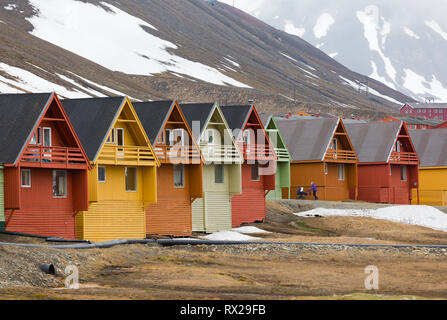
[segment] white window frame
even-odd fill
[[[107,139],[106,143],[111,144],[115,144],[116,140],[116,135],[115,128],[112,128],[112,129]]]
[[[51,127],[43,127],[42,130],[42,145],[45,147],[52,147],[52,132]],[[45,145],[45,131],[48,130],[49,132],[49,145]]]
[[[184,188],[185,186],[185,166],[182,164],[175,164],[177,165],[173,165],[173,180],[174,188]],[[179,166],[182,170],[181,172],[182,178],[182,184],[180,185],[176,185],[175,180],[175,171]]]
[[[326,162],[324,163],[325,175],[328,175],[328,164]]]
[[[38,127],[36,130],[36,131],[31,138],[30,143],[28,144],[33,145],[40,145],[41,143],[42,134],[41,127]]]
[[[177,132],[181,132],[180,136],[181,138],[181,142],[179,146],[185,146],[185,130],[182,128],[178,128],[174,129],[170,129],[170,140],[169,145],[173,146],[175,145],[175,141],[172,139],[177,136],[176,133]]]
[[[116,143],[119,147],[120,146],[125,146],[125,141],[124,128],[116,128]],[[122,132],[122,144],[120,145],[119,142],[118,136],[119,136],[118,132]]]
[[[250,130],[246,129],[246,131],[245,129],[242,136],[242,140],[245,145],[250,145],[251,139],[250,134]]]
[[[333,150],[337,150],[338,144],[338,142],[336,138],[333,138],[331,147],[332,147]]]
[[[159,144],[164,145],[166,144],[166,132],[164,129],[161,133],[159,140]],[[167,130],[169,130],[168,128]]]
[[[345,165],[343,164],[338,164],[338,173],[337,180],[342,181],[346,180],[345,179]],[[340,177],[340,172],[342,175],[342,177]]]
[[[98,182],[102,183],[106,183],[107,182],[106,175],[106,167],[104,166],[98,166]],[[104,180],[100,180],[100,176],[99,173],[100,169],[104,169]]]
[[[138,190],[138,168],[136,167],[125,167],[125,191],[128,192],[137,192]],[[135,190],[128,190],[127,185],[127,179],[128,169],[135,169]]]
[[[31,188],[31,170],[29,169],[21,169],[21,176],[20,174],[21,186],[23,188]],[[24,185],[23,182],[22,174],[25,172],[28,172],[29,182],[29,184],[28,185]]]
[[[408,178],[407,165],[400,165],[400,177],[401,181],[407,181]]]
[[[224,164],[215,164],[214,167],[214,180],[215,184],[225,184],[225,169]],[[216,172],[217,172],[217,168],[221,168],[221,172],[222,180],[221,182],[218,182],[216,178],[217,177]]]
[[[206,132],[206,143],[211,145],[215,143],[215,139],[214,130],[212,129],[207,129]],[[211,137],[211,142],[210,140]]]
[[[53,170],[53,198],[63,199],[68,197],[68,177],[67,170]],[[63,172],[65,177],[65,185],[64,187],[65,191],[65,195],[61,196],[56,196],[54,191],[56,174],[58,172]]]

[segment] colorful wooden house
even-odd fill
[[[231,132],[220,108],[217,103],[200,103],[198,104],[182,104],[181,108],[196,139],[200,144],[200,148],[204,159],[203,174],[203,198],[195,199],[192,205],[192,230],[195,231],[212,233],[217,231],[228,230],[232,229],[231,210],[231,200],[233,196],[242,193],[241,167],[243,158],[236,145]]]
[[[306,193],[310,190],[312,181],[317,187],[317,196],[319,200],[342,201],[356,198],[357,190],[357,165],[358,159],[341,118],[314,118],[310,119],[277,120],[277,125],[291,155],[291,197],[296,198],[297,190],[302,187]],[[288,198],[288,193],[283,191],[283,198]],[[305,199],[315,199],[309,194]]]
[[[4,206],[4,181],[3,166],[0,165],[0,231],[5,230],[5,225]]]
[[[145,207],[149,204],[156,202],[157,189],[156,172],[159,164],[148,138],[138,118],[130,100],[126,97],[108,97],[104,98],[76,99],[63,100],[62,102],[85,149],[92,166],[88,176],[89,190],[89,206],[76,215],[76,233],[78,239],[87,239],[93,241],[105,241],[115,239],[137,239],[146,237],[146,222]]]
[[[157,156],[161,163],[157,176],[158,186],[158,194],[157,203],[148,206],[146,213],[146,234],[152,234],[176,236],[183,236],[192,234],[192,204],[194,200],[203,196],[202,179],[202,169],[203,161],[198,146],[182,111],[176,101],[158,101],[156,102],[142,102],[134,103],[135,109],[144,127],[153,146]]]
[[[238,106],[227,106],[221,107],[222,111],[229,126],[244,160],[242,167],[242,194],[234,196],[232,200],[232,226],[235,227],[239,226],[243,223],[250,223],[264,220],[266,216],[266,204],[265,199],[267,191],[275,190],[276,155],[260,118],[256,110],[254,105],[240,105]]]
[[[443,206],[447,206],[447,129],[434,129],[432,130],[410,130],[410,136],[420,161],[419,172],[419,190],[420,204],[426,205]],[[412,204],[417,204],[417,189],[413,189]]]
[[[78,211],[84,210],[88,207],[87,194],[87,172],[90,166],[87,157],[75,132],[56,94],[52,93],[40,93],[38,94],[8,94],[0,95],[0,146],[2,150],[0,154],[0,163],[4,168],[4,210],[6,230],[39,235],[61,237],[69,239],[75,239],[75,216]]]
[[[358,170],[359,174],[358,200],[381,203],[404,204],[410,204],[412,197],[412,188],[418,189],[418,168],[419,160],[405,124],[402,122],[375,122],[359,124],[346,124],[347,130],[359,158]]]
[[[282,199],[283,193],[284,188],[284,193],[290,200],[290,163],[291,159],[290,154],[282,137],[279,131],[275,120],[272,115],[260,113],[260,117],[263,123],[265,129],[269,136],[269,141],[273,144],[277,158],[277,162],[275,178],[275,190],[270,191],[267,195],[267,199],[273,200],[277,200]]]

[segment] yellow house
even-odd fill
[[[109,98],[74,99],[61,100],[63,105],[85,149],[92,166],[88,176],[88,189],[89,207],[88,211],[81,211],[76,216],[76,234],[78,239],[85,239],[93,241],[104,241],[116,239],[142,239],[146,237],[146,222],[145,209],[149,204],[157,202],[157,183],[156,174],[159,163],[151,144],[137,116],[130,100],[126,97],[111,97]]]
[[[419,192],[420,204],[426,205],[443,206],[447,205],[447,129],[431,129],[429,130],[410,130],[410,135],[420,160],[419,175]],[[412,204],[417,204],[417,191],[413,188]]]

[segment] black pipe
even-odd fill
[[[41,264],[40,267],[40,269],[44,272],[48,274],[54,275],[56,274],[55,269],[53,265],[54,264]]]
[[[49,242],[62,242],[79,243],[89,243],[90,245],[91,241],[89,240],[85,240],[71,239],[67,239],[56,237],[47,237],[45,240]]]

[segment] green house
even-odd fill
[[[270,191],[267,195],[266,198],[270,200],[278,200],[284,198],[294,198],[293,195],[290,195],[290,165],[291,157],[289,152],[278,129],[277,125],[272,115],[268,114],[261,113],[260,116],[266,131],[268,133],[270,141],[274,146],[276,154],[278,158],[277,160],[276,175],[275,190]]]
[[[4,206],[4,181],[3,166],[0,166],[0,230],[5,230],[5,225]]]
[[[183,104],[180,106],[196,140],[200,142],[200,148],[204,160],[203,173],[203,197],[195,199],[192,204],[192,230],[198,232],[205,232],[210,233],[218,231],[228,230],[232,229],[231,200],[234,195],[242,193],[242,186],[241,169],[243,158],[236,145],[231,132],[220,108],[217,103],[201,103],[197,104]]]

